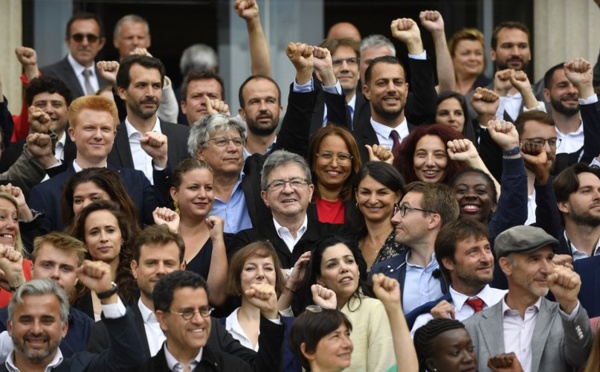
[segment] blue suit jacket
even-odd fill
[[[594,256],[592,257],[578,260],[573,263],[575,271],[580,275],[582,285],[578,297],[581,304],[586,310],[588,313],[590,318],[600,316],[600,296],[598,296],[600,289],[600,256]]]
[[[134,169],[120,168],[108,164],[108,168],[120,174],[126,190],[137,208],[139,220],[143,224],[153,224],[152,213],[157,206],[168,206],[169,194],[169,168],[162,171],[154,171],[155,186],[151,185],[143,172]],[[53,231],[61,231],[65,228],[61,212],[61,203],[63,188],[70,176],[76,173],[72,163],[67,170],[40,184],[33,188],[30,195],[30,207],[46,215],[40,227],[42,233]]]

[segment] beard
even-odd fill
[[[573,221],[576,225],[580,225],[592,227],[596,227],[596,226],[600,225],[600,216],[595,216],[591,214],[588,212],[584,213],[578,214],[573,214],[571,217]]]
[[[246,124],[249,131],[255,135],[260,136],[267,136],[272,134],[276,130],[278,126],[279,118],[272,118],[271,125],[267,126],[257,124],[257,122],[253,119],[247,118]]]
[[[55,354],[62,340],[62,336],[57,340],[50,340],[49,338],[45,341],[49,343],[48,348],[43,350],[33,350],[26,346],[26,341],[24,340],[31,336],[28,334],[26,334],[23,339],[14,339],[17,337],[13,337],[14,348],[23,355],[26,360],[33,364],[39,364],[45,361],[49,357]]]
[[[501,63],[497,61],[496,62],[496,67],[497,67],[496,71],[497,71],[508,69],[512,67],[509,67],[508,62]],[[520,59],[521,63],[521,66],[520,71],[526,71],[529,65],[529,61],[526,61],[522,59]]]
[[[579,113],[579,104],[575,107],[568,107],[562,104],[563,103],[559,100],[558,100],[551,98],[550,103],[553,109],[554,110],[568,117],[576,115]]]
[[[402,115],[404,107],[402,105],[399,109],[392,111],[388,111],[384,109],[382,105],[378,104],[372,104],[372,110],[382,117],[387,121],[391,121],[396,119]]]

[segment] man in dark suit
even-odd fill
[[[515,352],[525,371],[569,371],[578,369],[583,367],[588,358],[594,337],[586,310],[582,307],[577,298],[581,285],[580,276],[568,267],[553,264],[554,251],[558,246],[558,241],[540,228],[522,225],[513,227],[499,234],[495,241],[494,250],[502,270],[507,277],[509,290],[506,296],[497,304],[470,317],[464,323],[471,336],[477,356],[479,370],[487,370],[487,360],[494,354]],[[550,290],[556,299],[555,303],[544,298]]]
[[[117,295],[118,287],[111,281],[110,266],[103,262],[86,261],[77,270],[78,279],[87,287],[96,293],[100,301],[104,318],[110,330],[112,346],[107,352],[96,354],[85,352],[76,353],[70,358],[63,358],[59,345],[62,338],[66,335],[68,330],[69,303],[67,294],[51,280],[33,280],[20,286],[14,293],[9,306],[9,314],[8,331],[16,348],[9,355],[5,364],[0,365],[0,371],[29,371],[39,369],[59,371],[104,370],[128,370],[143,360],[140,354],[141,344],[134,329],[133,316],[125,307]]]
[[[28,117],[29,121],[30,133],[38,133],[49,134],[53,139],[53,151],[57,159],[63,161],[62,170],[66,170],[66,164],[70,164],[74,160],[76,152],[75,146],[66,133],[68,118],[68,107],[72,101],[71,91],[63,81],[53,76],[42,76],[32,80],[25,90],[25,99],[30,111]],[[0,172],[4,172],[22,155],[26,139],[11,144],[2,154],[2,159],[0,163]]]
[[[184,126],[164,122],[158,118],[157,111],[161,103],[165,70],[164,66],[160,60],[152,57],[137,55],[122,58],[117,76],[117,85],[120,98],[125,102],[127,116],[124,122],[120,124],[115,140],[115,145],[109,155],[110,163],[127,168],[134,168],[143,172],[149,180],[153,183],[153,155],[143,150],[144,145],[151,139],[150,134],[161,134],[168,142],[168,165],[172,170],[181,160],[190,157],[186,150],[189,128]]]
[[[216,371],[252,371],[250,365],[243,360],[233,355],[214,350],[208,342],[211,333],[212,321],[210,314],[213,310],[208,303],[208,289],[204,280],[201,276],[190,271],[176,271],[162,277],[155,286],[152,296],[156,317],[166,337],[166,341],[156,355],[139,366],[138,370],[149,371],[160,371],[175,370],[179,365],[184,370],[205,370],[209,366]],[[261,309],[261,313],[269,319],[280,321],[278,316],[276,294],[273,286],[266,284],[252,284],[249,290],[253,290],[257,294],[250,300],[254,305]],[[281,350],[281,345],[274,344],[269,352],[276,354]],[[275,369],[263,369],[277,371],[281,367],[275,365]],[[266,344],[259,349],[269,348]],[[264,319],[260,323],[272,321]],[[281,334],[280,342],[284,339]]]
[[[82,13],[72,16],[67,24],[65,41],[69,50],[68,56],[56,63],[41,68],[42,75],[52,75],[62,80],[69,88],[75,98],[85,95],[93,95],[101,88],[107,85],[106,81],[100,77],[96,68],[94,60],[99,51],[102,49],[105,43],[104,30],[102,22],[96,15],[89,13]]]
[[[19,252],[15,252],[7,246],[0,247],[0,267],[6,275],[6,279],[11,288],[17,288],[25,283],[27,279],[51,279],[70,296],[75,295],[75,286],[78,280],[76,270],[84,260],[87,250],[81,241],[64,233],[52,232],[36,238],[34,244],[34,249],[31,256],[33,262],[30,273],[25,273],[23,267],[23,257]],[[60,344],[60,349],[65,357],[70,357],[77,352],[85,351],[94,321],[88,315],[74,307],[70,307],[68,323],[69,331]],[[0,331],[7,330],[8,309],[3,307],[0,311]]]
[[[147,359],[156,355],[161,349],[166,338],[165,334],[161,329],[154,312],[154,306],[152,295],[156,284],[160,278],[172,272],[185,269],[185,264],[183,260],[185,248],[181,237],[164,226],[149,226],[135,240],[133,252],[132,271],[140,291],[140,298],[137,303],[132,309],[135,317],[136,329],[143,343],[143,358]],[[255,371],[277,371],[281,355],[281,345],[283,341],[283,327],[265,319],[261,319],[260,328],[259,343],[260,347],[258,353],[243,346],[228,333],[218,319],[211,319],[212,324],[206,345],[213,351],[223,352],[237,357],[252,365]],[[102,321],[96,323],[92,330],[88,349],[92,352],[101,352],[111,347],[110,338],[107,326]]]
[[[151,155],[155,164],[154,175],[156,187],[152,186],[142,172],[128,168],[120,169],[107,162],[107,157],[113,146],[118,119],[116,106],[113,101],[99,96],[86,96],[75,99],[69,108],[69,134],[77,149],[77,154],[75,159],[64,172],[57,175],[33,188],[30,198],[30,207],[46,214],[41,229],[45,232],[64,229],[64,225],[61,213],[61,204],[62,190],[69,176],[82,169],[96,167],[106,167],[118,171],[130,196],[137,208],[140,221],[147,224],[153,224],[152,213],[157,205],[169,205],[169,188],[168,175],[166,171],[168,157],[167,152],[165,135],[157,133],[149,133],[147,141],[143,145],[143,149]]]

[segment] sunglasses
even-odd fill
[[[98,41],[99,40],[99,36],[92,34],[84,34],[79,33],[71,35],[71,38],[76,42],[82,42],[85,37],[87,39],[89,43],[94,43]]]

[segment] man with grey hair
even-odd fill
[[[192,71],[204,71],[217,72],[218,66],[218,59],[217,54],[213,48],[205,44],[200,43],[194,44],[186,48],[183,52],[180,59],[180,71],[182,76],[185,76]]]
[[[228,246],[228,253],[231,255],[248,244],[260,240],[268,240],[273,244],[283,268],[290,269],[303,253],[310,251],[316,242],[323,237],[329,235],[338,235],[350,238],[354,235],[342,225],[337,225],[320,222],[316,219],[308,218],[307,210],[312,198],[314,188],[312,181],[310,169],[305,159],[298,155],[283,150],[279,150],[272,153],[266,160],[262,168],[261,185],[261,197],[265,205],[272,211],[272,218],[261,221],[261,225],[239,232],[232,240]],[[357,257],[357,261],[364,263],[362,257]]]
[[[567,371],[578,370],[584,366],[589,355],[594,337],[586,311],[577,299],[582,284],[579,275],[568,267],[553,264],[554,251],[559,247],[558,241],[540,228],[531,226],[516,226],[505,231],[498,235],[495,241],[494,252],[501,268],[508,280],[508,292],[504,298],[495,305],[468,318],[464,323],[471,336],[477,355],[479,371],[488,370],[486,363],[490,357],[497,354],[514,352],[519,360],[525,372],[538,371]],[[545,298],[550,290],[557,302],[551,302]]]
[[[14,350],[9,354],[5,363],[0,366],[0,371],[24,371],[43,370],[70,371],[95,370],[128,370],[142,361],[140,351],[142,346],[136,333],[133,316],[125,307],[117,295],[118,289],[115,283],[111,281],[110,266],[102,262],[85,261],[77,270],[78,278],[86,287],[95,292],[101,303],[104,319],[110,330],[112,346],[108,353],[94,354],[86,352],[78,353],[67,359],[63,358],[59,345],[62,338],[66,335],[68,330],[69,304],[67,295],[57,284],[50,280],[33,280],[22,285],[14,291],[8,310],[9,317],[8,330],[14,344]]]

